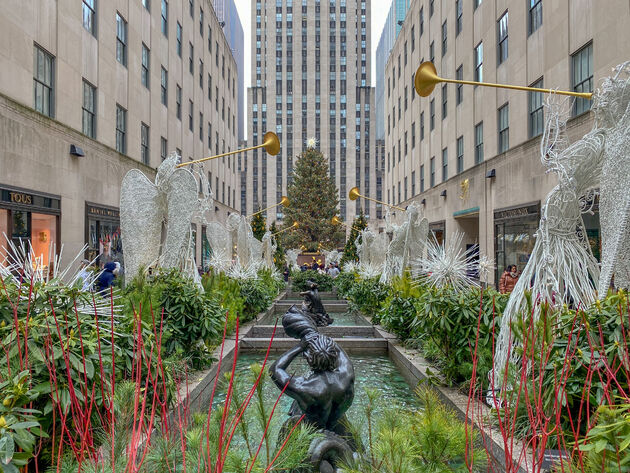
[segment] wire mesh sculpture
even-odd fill
[[[406,220],[399,226],[391,225],[393,232],[393,237],[386,250],[386,255],[381,278],[381,283],[389,283],[394,276],[402,276],[404,269],[409,266],[411,260],[422,256],[427,239],[429,228],[428,220],[421,216],[420,210],[416,204],[412,203],[406,208]]]
[[[495,365],[502,372],[508,362],[518,362],[509,323],[525,308],[527,291],[531,292],[534,301],[544,300],[554,305],[568,304],[574,307],[589,307],[598,295],[605,296],[614,274],[616,287],[630,286],[630,187],[627,182],[630,171],[630,133],[630,62],[615,67],[613,76],[604,79],[601,86],[594,94],[593,110],[595,117],[593,129],[570,146],[566,137],[566,122],[570,115],[571,103],[566,100],[559,101],[552,93],[545,104],[547,117],[540,149],[542,164],[558,175],[558,183],[549,194],[541,210],[541,218],[533,251],[511,295],[503,315],[495,352]],[[586,236],[582,214],[590,211],[595,200],[597,185],[600,189],[599,207],[602,242],[601,273]],[[535,321],[539,317],[537,303],[533,315]]]

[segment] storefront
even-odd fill
[[[46,272],[56,250],[57,254],[60,249],[60,220],[61,212],[60,197],[30,190],[0,185],[0,261],[4,260],[10,250],[7,238],[17,245],[24,244],[32,247],[35,259],[33,263],[39,269]]]
[[[429,228],[435,239],[438,245],[442,245],[444,241],[445,237],[445,221],[441,221],[437,222],[429,223]]]
[[[120,226],[120,216],[119,209],[112,207],[86,202],[86,232],[85,237],[88,246],[85,257],[91,261],[98,257],[97,264],[102,267],[106,263],[112,261],[122,262],[122,246]]]
[[[535,234],[539,226],[540,212],[540,202],[522,206],[494,210],[495,242],[495,259],[496,265],[495,280],[497,284],[504,269],[509,265],[516,264],[520,272],[528,262],[535,243]]]

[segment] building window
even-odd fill
[[[434,0],[429,0],[429,13],[430,17],[432,17],[434,13]]]
[[[416,140],[416,133],[415,122],[412,123],[411,133],[412,139],[411,137],[412,143],[412,149],[415,148]]]
[[[193,104],[192,100],[189,100],[189,115],[188,113],[189,119],[189,130],[192,131],[193,131]]]
[[[430,55],[430,62],[435,63],[435,58],[434,45],[434,41],[431,41],[430,46],[429,57]]]
[[[127,23],[121,15],[118,12],[116,15],[117,32],[116,53],[116,57],[119,63],[127,67]]]
[[[34,50],[34,106],[35,110],[50,117],[54,117],[54,57],[39,47],[35,45]]]
[[[161,137],[160,150],[162,162],[166,159],[168,151],[168,146],[167,139],[163,137]]]
[[[431,188],[435,186],[435,157],[431,157],[430,160],[430,186]]]
[[[420,168],[420,193],[424,192],[425,190],[424,168],[424,165],[421,165]]]
[[[200,28],[200,34],[202,38],[204,34],[204,13],[200,6],[199,24]]]
[[[124,108],[117,104],[116,107],[116,149],[120,154],[126,154],[126,131],[127,127],[126,122],[126,114],[127,112]]]
[[[592,42],[572,56],[572,64],[573,90],[576,92],[592,92],[593,88],[593,60],[592,55],[593,51]],[[578,115],[589,110],[591,105],[590,99],[576,98],[574,105],[574,114]]]
[[[460,136],[457,140],[457,172],[458,174],[463,172],[464,166],[463,157],[464,159],[464,149],[463,136]]]
[[[509,149],[509,104],[504,104],[498,111],[498,153],[503,153]]]
[[[189,11],[191,18],[194,18],[194,0],[189,0]]]
[[[414,52],[415,50],[415,25],[412,25],[411,30],[411,51]]]
[[[82,129],[84,134],[91,138],[96,139],[96,88],[86,81],[84,79],[83,84],[83,95],[82,118]]]
[[[145,124],[141,122],[141,160],[143,164],[149,165],[150,160],[149,153],[149,127]]]
[[[542,134],[544,125],[543,108],[543,92],[528,92],[529,98],[528,104],[529,114],[529,137],[531,138]],[[543,80],[542,78],[531,85],[531,87],[538,88],[543,88]]]
[[[176,28],[176,50],[177,54],[181,59],[182,55],[182,28],[181,24],[177,21]]]
[[[442,151],[442,182],[445,182],[448,178],[448,151],[445,147]]]
[[[463,29],[463,11],[462,0],[456,0],[456,37],[460,34]]]
[[[443,84],[442,87],[442,120],[444,120],[447,116],[447,84]]]
[[[176,115],[179,120],[181,120],[182,114],[182,91],[181,87],[178,85],[176,87]]]
[[[82,9],[82,20],[84,28],[93,35],[96,36],[96,23],[95,18],[96,14],[95,1],[97,0],[83,0]]]
[[[483,81],[483,42],[481,42],[474,48],[474,62],[475,66],[474,79],[475,81],[479,82]]]
[[[434,100],[433,98],[430,102],[430,131],[432,131],[435,127],[435,105]]]
[[[497,51],[497,60],[498,64],[502,64],[508,57],[508,12],[506,11],[501,17],[497,23],[497,36],[498,40]]]
[[[528,33],[531,34],[537,30],[542,24],[543,19],[542,14],[542,0],[529,0],[528,30]]]
[[[164,36],[168,36],[168,4],[167,0],[162,0],[161,7],[161,30]]]
[[[463,100],[463,84],[456,84],[456,105],[462,104]],[[456,79],[459,80],[463,80],[463,65],[461,65],[457,68],[456,73]]]
[[[478,164],[484,161],[484,147],[483,142],[484,144],[483,133],[483,122],[479,122],[475,127],[475,164]]]
[[[442,49],[441,54],[442,52],[442,57],[446,54],[447,50],[447,23],[445,20],[442,26]]]
[[[161,103],[166,106],[168,106],[168,74],[167,70],[163,67],[161,67]]]
[[[473,0],[474,8],[475,10],[482,4],[482,0]]]
[[[144,8],[148,11],[150,11],[150,0],[142,0],[142,4]]]
[[[416,188],[415,171],[412,171],[411,178],[411,195],[412,197],[416,195]]]
[[[141,67],[141,79],[142,85],[149,89],[150,87],[149,83],[150,77],[150,51],[148,47],[143,43],[142,44]]]
[[[424,140],[425,133],[424,120],[424,112],[421,112],[420,117],[420,139],[421,141]]]
[[[194,56],[194,47],[192,43],[190,41],[189,43],[189,70],[190,74],[194,74],[194,62],[193,64]]]

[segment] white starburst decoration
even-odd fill
[[[441,246],[434,237],[428,240],[426,245],[427,255],[416,260],[412,263],[413,276],[424,278],[430,286],[442,288],[449,286],[458,291],[464,290],[469,287],[478,285],[471,277],[478,269],[478,264],[475,260],[475,251],[465,251],[462,244],[464,234],[455,231]]]
[[[316,148],[318,144],[318,140],[314,137],[313,137],[306,139],[306,143],[307,149],[314,149]]]

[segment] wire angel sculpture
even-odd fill
[[[139,169],[131,169],[122,180],[120,201],[121,235],[124,251],[125,272],[129,281],[139,273],[141,268],[156,266],[163,268],[178,268],[195,280],[199,278],[195,263],[191,224],[196,211],[203,216],[208,208],[212,207],[212,198],[207,181],[203,172],[196,172],[200,180],[199,185],[195,173],[183,168],[176,168],[181,157],[174,152],[161,163],[153,184]]]
[[[387,235],[384,233],[376,233],[369,229],[361,231],[355,242],[359,259],[357,270],[360,275],[365,278],[371,278],[379,276],[383,271],[387,247]]]
[[[295,271],[299,271],[300,269],[299,265],[297,264],[297,260],[298,256],[301,252],[301,250],[297,249],[290,249],[286,251],[286,257],[290,270]]]
[[[630,164],[627,153],[629,143],[622,144],[630,140],[626,131],[629,126],[627,109],[629,97],[627,77],[621,87],[609,85],[619,76],[619,70],[615,79],[605,79],[604,86],[594,94],[595,126],[583,138],[569,145],[566,136],[566,122],[569,117],[572,103],[551,94],[545,103],[546,121],[540,148],[542,164],[558,175],[558,183],[548,195],[541,210],[541,217],[533,251],[510,297],[502,318],[495,353],[495,365],[501,373],[509,361],[518,362],[509,324],[527,307],[525,295],[528,290],[536,304],[533,312],[534,322],[539,316],[538,302],[544,300],[555,305],[569,304],[575,307],[589,307],[595,300],[598,281],[601,293],[605,294],[614,267],[622,274],[628,269],[628,253],[619,254],[618,249],[628,244],[628,236],[624,229],[630,208],[630,197],[627,181]],[[582,214],[590,209],[595,196],[594,187],[601,185],[600,212],[603,245],[602,264],[605,274],[601,280],[599,267],[586,236]],[[617,128],[624,120],[626,129],[621,130]]]
[[[407,207],[406,214],[406,221],[399,226],[392,226],[393,230],[393,237],[386,250],[385,262],[380,281],[383,283],[389,283],[394,276],[402,276],[404,269],[409,266],[411,260],[422,256],[427,239],[429,228],[428,220],[422,216],[417,204],[413,203]]]

